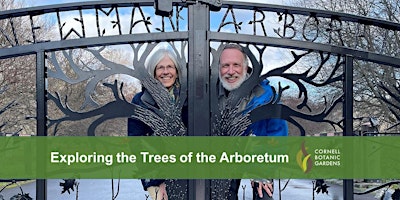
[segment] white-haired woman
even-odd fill
[[[168,91],[172,101],[178,101],[180,89],[179,77],[182,72],[175,53],[168,49],[162,48],[157,50],[148,58],[146,67],[150,75],[162,83],[162,84]],[[150,196],[154,200],[167,200],[168,198],[165,181],[164,179],[141,179],[144,190],[148,191]],[[153,130],[141,121],[133,118],[128,118],[128,136],[149,136],[153,135]],[[157,106],[154,100],[147,90],[143,87],[141,92],[135,95],[131,103],[147,108],[147,105]],[[187,110],[187,106],[184,106],[182,113],[182,119],[185,125],[187,125],[187,118],[188,114]]]

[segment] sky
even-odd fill
[[[76,2],[84,2],[81,0],[56,0],[58,1],[50,0],[25,0],[28,4],[34,6],[38,6],[54,4],[56,4],[71,3]],[[85,0],[88,1],[94,1],[92,0]]]
[[[280,49],[274,48],[270,48],[268,52],[276,56],[267,56],[270,58],[263,62],[270,68],[274,68],[278,66],[281,66],[285,64],[287,60],[292,60],[291,56],[288,51],[283,51],[283,53]],[[25,5],[30,6],[41,6],[55,4],[61,4],[79,2],[84,2],[96,1],[94,0],[38,0],[20,0],[25,2]],[[282,5],[289,4],[291,0],[231,0],[229,1],[247,2],[262,3]],[[74,17],[70,17],[73,22],[68,22],[65,28],[68,30],[67,26],[71,26],[80,25],[75,23],[72,19]],[[96,30],[92,29],[93,33],[86,32],[87,37],[88,36],[97,34]],[[94,21],[94,14],[93,16],[85,18],[85,21]],[[246,13],[238,12],[236,17],[240,22],[240,16]],[[124,17],[122,20],[129,20],[129,16],[125,19]],[[273,31],[270,26],[267,31]],[[235,31],[233,30],[223,30],[228,32]],[[219,22],[214,26],[219,27]],[[243,28],[246,29],[246,25],[243,25]],[[113,28],[108,28],[109,31]],[[249,24],[247,28],[251,27]],[[274,57],[276,59],[270,59]],[[124,24],[129,24],[127,23],[121,23]]]
[[[55,4],[61,4],[79,2],[83,2],[96,1],[94,0],[42,0],[20,0],[25,2],[25,5],[30,6],[41,6]],[[290,55],[286,55],[289,53],[276,52],[278,53],[274,53],[280,56],[272,56],[272,57],[277,59],[268,59],[265,64],[271,63],[275,63],[277,65],[281,66],[283,61],[292,59]],[[229,0],[232,1],[245,2],[262,3],[282,5],[286,5],[290,3],[290,0]],[[240,13],[241,12],[238,12],[237,16],[235,17],[240,18]],[[66,25],[77,25],[72,22],[73,23],[69,23]],[[95,20],[93,15],[90,19]],[[214,25],[214,26],[218,27],[219,23]],[[229,32],[235,30],[224,30]],[[272,29],[270,26],[269,30],[271,31]],[[91,33],[87,33],[88,36]],[[92,34],[97,34],[97,32]],[[270,51],[272,50],[271,48]],[[274,49],[277,50],[279,49]]]
[[[288,62],[293,59],[292,56],[288,50],[284,50],[279,48],[269,48],[263,55],[264,67],[267,71],[273,69],[277,67],[284,66]],[[27,7],[36,6],[40,6],[56,4],[61,4],[79,2],[85,2],[96,1],[94,0],[19,0],[24,2]],[[231,1],[246,2],[261,3],[265,4],[286,5],[290,4],[291,0],[229,0]],[[66,26],[82,26],[78,23],[77,25],[73,18],[74,17],[64,17],[71,19],[64,28],[67,30],[71,29]],[[94,14],[93,16],[89,16],[85,17],[85,22],[89,21],[95,23],[95,18]],[[242,15],[247,15],[246,13],[238,11],[236,15],[237,20],[241,20]],[[87,36],[96,35],[97,33],[95,29],[91,30],[94,33],[89,33],[89,30],[86,34]],[[247,29],[252,26],[248,25],[247,26],[243,25],[243,31],[248,30]],[[274,27],[268,27],[268,31],[272,31]],[[225,32],[232,32],[235,30],[222,30]],[[122,18],[122,20],[129,20],[130,16],[126,18]],[[276,83],[281,79],[271,82],[271,84]],[[276,21],[276,17],[274,14],[273,20]],[[118,47],[121,48],[128,48],[128,46]],[[107,30],[112,30],[112,28],[108,27]],[[109,23],[101,23],[103,24],[107,24],[111,26]],[[219,23],[215,25],[218,27]],[[128,23],[121,23],[124,24],[130,24]],[[250,33],[253,30],[249,30]],[[110,20],[106,18],[105,20]]]
[[[61,4],[78,2],[82,2],[99,1],[97,0],[19,0],[25,2],[25,5],[30,6],[41,6],[55,4]],[[224,0],[226,1],[248,2],[259,3],[263,3],[281,5],[289,5],[291,1],[291,0]],[[214,25],[218,27],[220,25],[218,24]],[[268,28],[271,30],[272,30],[272,28]],[[274,19],[275,21],[277,20],[275,19]]]
[[[58,1],[50,0],[25,0],[25,1],[28,5],[35,6],[39,6],[53,4],[74,3],[72,2],[84,2],[81,0],[56,0]],[[274,4],[283,5],[285,4],[285,0],[229,0],[232,1],[241,1],[246,2],[263,3]],[[85,0],[88,1],[95,1],[93,0]],[[288,1],[289,0],[286,0],[286,5]]]

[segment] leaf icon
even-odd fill
[[[311,154],[307,153],[307,149],[308,149],[303,142],[300,150],[297,152],[296,157],[296,161],[298,165],[302,170],[304,173],[308,173],[311,170],[312,166]]]
[[[303,155],[301,150],[300,149],[297,153],[296,158],[297,163],[301,168],[302,166],[302,157]]]
[[[311,155],[312,154],[308,154],[303,160],[302,163],[302,167],[301,167],[304,172],[306,172],[307,168],[307,162],[309,159]]]

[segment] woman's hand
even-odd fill
[[[251,181],[251,183],[252,187],[256,187],[258,194],[259,197],[262,198],[263,198],[263,189],[267,193],[269,197],[272,197],[273,195],[273,183],[270,181]]]

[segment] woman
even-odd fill
[[[163,86],[167,89],[170,96],[170,100],[176,102],[179,98],[180,87],[179,78],[181,73],[180,67],[177,61],[177,58],[174,52],[167,49],[158,49],[148,59],[146,67],[150,75],[162,83]],[[161,179],[141,179],[144,190],[148,191],[150,196],[154,200],[162,199],[167,200],[168,198],[165,180]],[[153,130],[140,120],[129,118],[128,121],[128,136],[149,136],[153,135]],[[145,105],[157,106],[150,93],[143,87],[141,92],[135,95],[131,103],[147,108],[149,107]],[[184,106],[182,110],[182,120],[187,127],[187,106]]]

